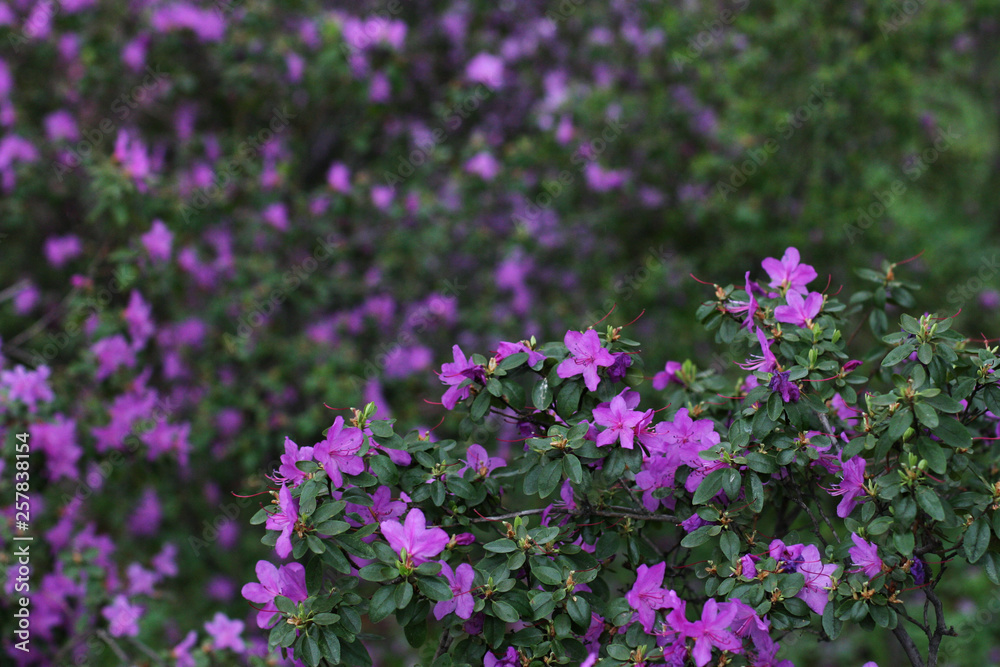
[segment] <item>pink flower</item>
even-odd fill
[[[470,389],[469,385],[462,386],[466,379],[470,379],[481,384],[485,384],[485,372],[482,367],[467,359],[464,353],[458,345],[453,345],[453,363],[446,363],[442,365],[439,376],[442,382],[451,386],[442,397],[442,405],[449,410],[453,409],[458,401],[469,397]]]
[[[171,656],[176,662],[176,667],[196,667],[196,660],[190,654],[190,650],[197,641],[197,632],[192,630],[185,636],[184,640],[174,647],[171,651]]]
[[[59,268],[74,258],[82,254],[83,251],[82,244],[79,237],[75,235],[67,235],[58,237],[48,237],[45,242],[44,253],[47,259],[52,266]]]
[[[883,561],[878,557],[877,546],[852,533],[852,540],[856,546],[849,548],[849,553],[852,559],[852,564],[858,567],[856,571],[863,571],[869,579],[873,578],[882,572],[883,566]]]
[[[211,621],[207,622],[204,626],[205,630],[212,637],[212,650],[218,650],[229,648],[238,653],[245,651],[245,643],[241,636],[244,626],[244,621],[230,619],[221,612],[217,612]]]
[[[842,470],[843,474],[842,478],[829,493],[835,496],[843,496],[837,508],[837,516],[841,518],[847,518],[859,502],[854,499],[867,493],[864,488],[864,476],[866,461],[861,457],[853,457],[843,464]]]
[[[155,262],[163,262],[170,259],[173,235],[162,221],[157,219],[153,220],[151,229],[140,237],[142,243],[150,257]]]
[[[485,478],[494,470],[500,467],[504,467],[506,463],[505,459],[498,457],[489,457],[487,451],[481,446],[477,444],[469,445],[466,458],[466,464],[456,472],[460,475],[466,470],[470,468],[474,470],[478,476]]]
[[[758,370],[765,373],[773,372],[778,366],[776,358],[771,351],[769,342],[761,328],[757,327],[755,333],[762,350],[762,356],[758,357],[754,356],[749,357],[743,364],[736,364],[745,370],[755,371]]]
[[[453,611],[460,619],[467,619],[471,618],[475,605],[475,601],[471,592],[475,573],[471,565],[464,563],[460,564],[453,572],[448,564],[442,562],[441,574],[447,579],[454,597],[450,600],[436,602],[433,612],[435,619],[440,620]]]
[[[762,266],[771,279],[769,286],[780,288],[783,293],[787,291],[805,293],[807,284],[818,276],[815,270],[811,265],[800,264],[800,255],[797,249],[789,246],[780,260],[772,258],[763,259]]]
[[[449,536],[443,529],[435,527],[427,529],[425,516],[420,509],[414,508],[407,515],[404,524],[394,520],[380,522],[380,529],[391,547],[403,558],[404,557],[414,565],[418,565],[435,557],[446,547],[449,541]]]
[[[504,62],[502,58],[486,53],[478,53],[467,65],[465,73],[467,79],[471,81],[485,84],[488,88],[496,88],[502,85],[504,76]]]
[[[314,445],[313,453],[317,462],[321,463],[334,485],[338,488],[344,485],[342,473],[356,475],[364,472],[364,460],[356,454],[361,448],[364,436],[360,429],[353,427],[344,427],[344,417],[337,417],[329,429],[325,440]]]
[[[138,621],[143,611],[142,607],[130,604],[124,595],[117,595],[111,605],[105,606],[102,610],[102,614],[109,622],[109,634],[115,637],[130,636],[134,637],[139,634]]]
[[[619,441],[624,449],[632,449],[634,445],[635,428],[643,418],[643,412],[629,410],[622,393],[613,398],[610,404],[601,404],[593,410],[596,425],[608,427],[597,436],[596,446],[605,446]]]
[[[778,322],[793,324],[800,327],[810,327],[813,319],[821,312],[823,302],[823,295],[817,292],[812,292],[804,299],[798,292],[790,291],[786,296],[787,305],[776,307],[774,312],[775,318]]]
[[[272,479],[281,484],[289,483],[293,488],[306,479],[306,474],[297,467],[297,462],[313,460],[314,447],[299,447],[286,436],[284,445],[285,453],[280,457],[281,464]]]
[[[481,151],[467,161],[464,167],[467,172],[473,174],[477,175],[484,180],[491,181],[499,174],[501,168],[499,162],[489,152]]]
[[[346,194],[351,191],[350,172],[347,166],[339,162],[335,162],[330,167],[327,173],[327,182],[330,188],[336,192]]]
[[[675,361],[667,361],[664,370],[654,375],[652,382],[653,388],[658,391],[665,389],[670,384],[674,384],[683,385],[683,381],[680,376],[680,372],[682,368],[682,363]]]
[[[278,510],[267,517],[265,525],[267,529],[279,530],[281,533],[275,545],[276,554],[285,559],[292,552],[291,535],[298,520],[298,501],[292,497],[289,487],[282,485],[278,498]]]
[[[600,382],[598,367],[609,367],[613,365],[615,360],[611,353],[602,346],[596,331],[589,329],[585,332],[567,331],[564,338],[564,343],[573,356],[562,361],[557,368],[557,375],[562,378],[567,378],[582,374],[588,390],[596,391]]]
[[[259,560],[255,568],[259,583],[248,583],[243,586],[241,593],[244,598],[259,605],[263,605],[257,615],[257,624],[259,628],[267,628],[274,616],[279,613],[273,603],[276,596],[280,595],[288,598],[295,603],[303,601],[308,597],[305,582],[305,569],[301,563],[290,563],[279,568],[267,561]]]
[[[636,571],[637,577],[633,587],[626,596],[626,600],[635,612],[635,615],[647,633],[652,632],[655,620],[655,612],[659,609],[673,609],[679,605],[680,601],[677,595],[673,590],[665,589],[662,586],[666,563],[662,562],[650,568],[646,565],[639,565]]]
[[[721,650],[736,651],[742,649],[742,643],[728,628],[738,610],[734,605],[720,605],[713,599],[709,599],[704,606],[701,619],[693,622],[688,622],[683,609],[674,609],[667,617],[669,624],[687,638],[695,638],[695,645],[692,651],[692,657],[698,667],[702,667],[710,661],[713,647]]]
[[[101,339],[92,345],[91,349],[98,361],[98,368],[95,374],[95,378],[98,382],[110,376],[121,366],[134,367],[136,362],[135,352],[122,335],[117,334],[108,338]]]

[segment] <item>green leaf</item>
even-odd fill
[[[920,437],[917,442],[917,451],[921,458],[927,460],[928,464],[933,471],[939,474],[944,474],[947,470],[947,457],[946,450],[930,439],[925,437]]]
[[[972,436],[966,427],[954,418],[945,417],[941,419],[939,425],[932,430],[934,434],[947,444],[955,448],[968,448],[972,446]]]
[[[908,357],[914,350],[916,346],[912,343],[905,343],[891,350],[882,361],[881,366],[883,367],[896,365]]]
[[[583,386],[580,382],[574,381],[563,385],[557,397],[557,410],[560,416],[566,418],[576,412],[579,406],[579,402],[583,391]]]
[[[311,635],[303,635],[300,639],[295,654],[297,658],[304,661],[311,667],[317,667],[322,657],[318,644]]]
[[[939,419],[936,411],[930,406],[922,402],[917,402],[913,406],[916,416],[920,423],[929,428],[934,429],[939,423]]]
[[[940,393],[933,396],[926,396],[922,397],[922,402],[926,403],[939,411],[949,413],[962,413],[963,407],[959,401],[946,394]]]
[[[375,420],[369,422],[368,426],[374,436],[381,438],[390,438],[393,434],[393,430],[392,421],[382,420]]]
[[[740,541],[736,534],[730,531],[725,531],[721,534],[720,541],[720,546],[726,558],[731,561],[739,554]]]
[[[394,598],[394,587],[388,586],[383,586],[376,591],[372,597],[369,606],[369,619],[374,623],[378,623],[387,617],[396,610],[396,606]]]
[[[280,595],[275,597],[275,605],[279,611],[289,615],[293,615],[297,613],[296,604],[286,597]]]
[[[823,630],[832,641],[838,638],[842,630],[843,622],[834,615],[834,603],[828,603],[825,608],[822,619]]]
[[[745,455],[747,465],[750,469],[763,474],[771,474],[777,472],[778,468],[771,457],[759,452],[750,452]]]
[[[620,536],[618,532],[614,530],[607,530],[602,533],[596,542],[594,556],[599,560],[603,560],[609,558],[619,550],[620,546]]]
[[[314,624],[321,625],[330,625],[340,620],[340,616],[334,613],[325,612],[314,615],[311,620]]]
[[[270,630],[268,641],[270,646],[278,646],[289,647],[294,643],[296,636],[295,627],[285,622],[284,617]]]
[[[764,492],[763,485],[758,475],[753,472],[748,472],[747,477],[749,483],[747,487],[750,503],[750,509],[755,513],[759,513],[763,510],[764,496]]]
[[[985,518],[981,517],[970,524],[966,531],[963,545],[966,557],[969,563],[976,563],[983,555],[987,550],[991,537],[991,529]]]
[[[723,490],[730,499],[734,499],[738,497],[742,481],[739,471],[733,468],[723,469],[724,473],[723,478]]]
[[[723,477],[730,469],[720,469],[708,474],[699,485],[692,499],[692,504],[697,505],[704,504],[716,495],[722,489]]]
[[[893,523],[893,518],[891,517],[884,516],[874,519],[868,526],[867,531],[869,534],[874,536],[883,534],[889,530]]]
[[[917,488],[917,503],[930,517],[938,521],[944,521],[945,517],[944,511],[937,493],[927,487],[922,486]]]
[[[336,520],[327,520],[315,526],[316,532],[319,534],[327,536],[336,536],[350,529],[350,524],[344,521]]]
[[[507,553],[512,552],[518,549],[516,543],[512,540],[506,538],[502,538],[488,543],[483,546],[484,550],[496,553]]]
[[[498,363],[498,368],[502,370],[508,371],[518,367],[526,362],[530,356],[525,352],[519,352],[506,357]]]
[[[470,418],[474,421],[479,422],[488,412],[490,407],[491,395],[485,391],[481,391],[474,400],[470,409]]]
[[[513,606],[505,602],[498,600],[493,600],[491,603],[491,610],[494,616],[506,622],[512,623],[521,620],[520,616]]]
[[[536,565],[532,565],[531,572],[541,583],[548,585],[563,585],[564,579],[560,572],[555,568]]]
[[[445,582],[438,578],[423,576],[417,576],[416,579],[418,588],[425,596],[434,601],[443,601],[452,599],[453,595],[450,587]]]
[[[709,531],[712,528],[718,528],[718,526],[702,526],[685,536],[681,542],[681,546],[687,548],[693,548],[699,546],[707,541],[712,535]]]
[[[922,343],[917,351],[918,359],[922,364],[930,364],[933,357],[933,347],[928,343]]]
[[[913,413],[908,409],[904,408],[900,408],[893,416],[890,420],[886,436],[889,441],[894,442],[899,440],[911,425],[913,421]]]
[[[409,582],[403,581],[396,585],[393,596],[395,603],[397,609],[403,609],[408,606],[413,597],[413,587]]]
[[[340,664],[341,658],[341,651],[340,640],[332,630],[324,630],[319,636],[317,642],[321,654],[331,666]]]
[[[566,604],[567,611],[575,624],[584,628],[588,628],[591,622],[591,611],[589,602],[581,595],[577,594],[572,594],[567,597]]]
[[[426,642],[427,636],[427,622],[425,617],[420,617],[404,627],[404,634],[409,644],[414,648],[420,648]]]
[[[532,390],[532,402],[535,408],[541,411],[547,410],[551,404],[553,397],[553,392],[547,379],[543,379],[534,386]]]
[[[579,458],[571,453],[567,453],[563,459],[563,471],[566,477],[572,482],[578,484],[582,483],[583,479],[583,470]]]

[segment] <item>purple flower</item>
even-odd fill
[[[652,382],[653,388],[658,391],[665,389],[670,384],[674,384],[683,385],[683,380],[681,379],[680,372],[682,368],[682,363],[675,361],[666,361],[665,370],[654,375]]]
[[[688,622],[683,609],[674,609],[666,618],[671,627],[678,630],[685,637],[695,639],[692,657],[698,667],[702,667],[710,661],[713,647],[726,651],[739,651],[742,647],[742,643],[728,628],[736,614],[737,608],[732,605],[720,605],[713,599],[709,599],[704,606],[701,619],[693,622]]]
[[[458,345],[454,345],[452,350],[454,362],[443,364],[439,376],[442,382],[451,386],[442,397],[442,404],[447,410],[452,410],[458,401],[468,398],[470,394],[470,385],[461,386],[465,380],[470,379],[481,384],[485,384],[485,372],[482,367],[468,360]]]
[[[475,601],[471,592],[475,573],[471,565],[464,563],[460,564],[453,572],[450,566],[446,563],[442,562],[441,574],[447,579],[453,595],[451,600],[437,602],[433,611],[435,618],[440,620],[453,611],[460,619],[467,619],[471,618],[475,605]]]
[[[98,382],[108,377],[121,366],[134,367],[136,362],[135,351],[120,333],[110,337],[99,340],[92,345],[91,349],[98,361],[98,368],[95,374],[95,378]]]
[[[793,324],[800,327],[810,327],[814,318],[819,314],[823,305],[823,294],[811,291],[805,299],[798,292],[790,291],[786,296],[787,305],[776,307],[774,313],[775,319],[779,322]]]
[[[379,522],[399,518],[406,511],[407,503],[401,500],[393,501],[391,497],[391,489],[386,486],[380,486],[372,495],[372,506],[366,506],[350,503],[346,506],[346,513],[356,513],[361,517],[365,519],[370,516],[374,522]]]
[[[42,365],[33,371],[29,371],[22,365],[18,365],[11,371],[0,371],[0,391],[6,391],[6,400],[10,402],[20,401],[28,407],[29,412],[36,412],[38,402],[50,402],[54,400],[54,394],[48,385],[47,380],[51,372],[48,366]]]
[[[83,251],[82,244],[79,237],[75,235],[58,236],[48,237],[45,242],[44,253],[50,264],[55,268],[59,268],[74,258],[82,254]]]
[[[613,382],[623,381],[627,374],[627,369],[631,366],[632,362],[631,356],[626,352],[611,354],[615,359],[615,363],[609,369],[608,374],[608,378]]]
[[[714,422],[710,419],[692,420],[687,408],[682,408],[677,411],[672,421],[663,423],[659,430],[665,435],[667,444],[671,448],[682,463],[696,469],[702,467],[705,462],[698,454],[720,443],[721,437],[719,433],[714,430]]]
[[[850,515],[854,508],[858,503],[855,498],[866,494],[864,487],[865,460],[860,457],[853,457],[843,464],[842,470],[843,476],[829,493],[835,496],[843,496],[837,508],[837,516],[842,519]]]
[[[503,83],[504,71],[504,61],[499,57],[486,53],[480,53],[467,63],[465,74],[467,79],[471,81],[485,84],[488,88],[497,88]]]
[[[596,425],[605,426],[605,430],[597,435],[596,446],[605,446],[619,441],[624,449],[632,449],[634,445],[635,428],[643,418],[643,413],[628,409],[623,393],[613,398],[610,404],[602,404],[592,410]]]
[[[103,607],[102,614],[109,623],[109,634],[115,637],[130,636],[134,637],[139,634],[138,621],[143,611],[142,607],[130,604],[124,595],[117,595],[111,605]]]
[[[464,168],[466,172],[477,175],[484,180],[491,181],[496,178],[501,169],[501,165],[492,154],[487,151],[480,151],[465,163]]]
[[[797,385],[789,379],[790,372],[775,372],[769,383],[768,387],[771,391],[780,393],[782,400],[786,403],[799,401],[800,395],[800,391]]]
[[[443,529],[435,527],[427,529],[425,516],[421,510],[413,507],[407,515],[404,524],[394,520],[380,522],[380,529],[391,547],[402,557],[405,550],[405,558],[414,565],[418,565],[437,556],[447,545],[449,541],[449,535]]]
[[[351,191],[351,180],[350,171],[347,166],[339,162],[335,162],[330,167],[327,173],[327,182],[330,188],[336,192],[346,194]]]
[[[865,575],[871,579],[881,573],[883,566],[883,561],[878,557],[877,546],[852,533],[852,540],[856,546],[849,548],[849,553],[852,559],[852,564],[858,567],[856,571],[863,571]]]
[[[743,327],[749,329],[753,326],[753,322],[754,316],[758,308],[758,303],[756,300],[749,276],[751,272],[747,271],[745,274],[745,291],[747,292],[749,300],[745,302],[741,301],[732,301],[728,307],[729,312],[734,313],[739,313],[746,312],[746,317],[744,320]]]
[[[797,249],[789,246],[780,260],[772,258],[763,259],[762,266],[771,279],[769,286],[780,288],[783,293],[787,291],[805,293],[807,284],[818,276],[815,270],[811,265],[800,264],[800,255]]]
[[[745,370],[756,371],[758,370],[765,373],[773,372],[778,366],[776,358],[771,351],[769,342],[761,328],[757,327],[755,331],[756,336],[761,346],[762,352],[762,356],[758,357],[754,356],[749,357],[743,364],[736,364]]]
[[[662,562],[650,568],[646,565],[639,565],[636,571],[637,577],[633,587],[626,596],[626,600],[647,633],[652,632],[655,620],[655,614],[657,609],[673,609],[681,602],[674,590],[664,589],[662,586],[666,563]]]
[[[292,551],[290,536],[298,520],[298,501],[292,497],[289,487],[282,485],[278,497],[278,510],[268,515],[265,525],[266,529],[280,530],[281,533],[275,545],[276,554],[285,559]]]
[[[299,447],[290,438],[285,437],[285,453],[280,457],[281,464],[275,474],[271,479],[280,484],[288,483],[293,488],[306,479],[306,473],[300,470],[296,464],[301,461],[313,460],[314,447]]]
[[[485,478],[494,470],[506,465],[505,459],[498,457],[489,457],[485,449],[481,446],[477,444],[472,444],[467,451],[466,464],[457,471],[460,476],[468,469],[473,469],[478,476]]]
[[[483,658],[484,662],[484,667],[521,667],[520,655],[518,651],[515,647],[511,646],[507,650],[503,657],[498,659],[493,653],[488,651]]]
[[[129,328],[129,334],[133,341],[136,349],[141,349],[155,330],[151,317],[151,309],[149,305],[143,298],[139,291],[133,290],[130,295],[130,299],[127,307],[122,314]]]
[[[915,557],[911,560],[910,572],[914,579],[915,583],[919,586],[923,585],[926,581],[927,569],[923,560],[919,558]]]
[[[213,650],[220,650],[228,647],[239,654],[245,650],[245,644],[241,636],[244,626],[244,621],[230,619],[221,612],[217,612],[211,621],[205,623],[204,628],[212,639]]]
[[[699,528],[710,524],[709,522],[703,519],[697,514],[695,513],[680,523],[680,525],[685,532],[689,533],[693,532]]]
[[[740,559],[742,577],[743,576],[751,580],[757,576],[757,572],[755,562],[755,557],[750,554],[745,554]]]
[[[829,590],[832,584],[832,574],[840,567],[834,564],[823,564],[818,548],[814,545],[808,545],[801,549],[800,561],[797,565],[797,570],[805,576],[805,584],[795,596],[801,599],[818,615],[822,615],[829,600]]]
[[[185,636],[184,640],[174,647],[171,651],[171,656],[176,662],[176,667],[196,667],[196,662],[194,657],[190,655],[190,650],[197,641],[197,632],[192,630]]]
[[[356,475],[364,472],[364,460],[356,454],[361,448],[364,436],[361,430],[355,427],[344,427],[344,418],[338,416],[328,431],[325,440],[314,445],[313,453],[317,462],[321,463],[336,488],[341,488],[344,484],[342,473]]]
[[[305,584],[305,570],[301,563],[290,563],[279,568],[267,561],[261,559],[256,566],[256,572],[259,583],[246,583],[241,590],[243,598],[262,606],[257,615],[257,624],[259,628],[267,628],[273,618],[279,611],[274,605],[274,598],[280,595],[288,598],[295,603],[303,601],[308,597]]]
[[[573,356],[562,361],[557,368],[557,375],[562,378],[567,378],[582,374],[588,390],[596,391],[600,382],[597,368],[613,366],[615,360],[611,353],[602,347],[598,334],[593,329],[589,329],[585,332],[567,331],[564,338],[564,343]]]
[[[163,262],[170,259],[173,235],[161,220],[157,219],[153,221],[151,229],[140,237],[142,243],[150,257],[156,262]]]

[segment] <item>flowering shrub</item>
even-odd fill
[[[1000,493],[997,468],[1000,386],[996,378],[997,348],[976,345],[951,329],[949,317],[900,315],[899,330],[883,335],[881,346],[858,355],[845,332],[851,320],[908,299],[913,286],[895,277],[896,264],[859,272],[872,286],[845,301],[809,288],[817,273],[791,247],[781,260],[765,259],[766,279],[720,288],[697,311],[718,342],[746,350],[745,375],[735,386],[686,362],[645,399],[637,391],[646,365],[621,326],[567,332],[562,342],[503,342],[489,355],[454,350],[454,361],[441,367],[446,407],[463,415],[460,430],[471,430],[491,413],[503,414],[523,435],[508,458],[489,458],[481,444],[432,439],[429,433],[398,434],[373,403],[337,420],[312,450],[288,441],[274,506],[262,507],[253,520],[270,529],[262,541],[295,560],[278,572],[264,560],[243,595],[257,605],[272,648],[288,649],[305,664],[372,664],[364,645],[364,618],[376,623],[393,616],[427,665],[697,664],[789,665],[776,657],[780,636],[809,630],[835,641],[847,623],[895,635],[913,665],[937,664],[941,643],[953,634],[936,591],[957,563],[981,564],[992,582],[1000,585]],[[924,636],[922,653],[912,635]]]

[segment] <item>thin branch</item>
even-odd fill
[[[130,641],[158,665],[166,665],[163,659],[148,646],[139,640],[133,637],[129,637]]]
[[[913,667],[925,667],[925,664],[921,656],[917,647],[903,625],[898,624],[893,630],[894,635],[896,636]]]
[[[122,663],[129,664],[130,662],[128,657],[121,648],[106,631],[100,629],[96,631],[97,636],[107,644],[119,659]]]
[[[432,660],[433,663],[449,648],[452,641],[450,630],[445,630],[442,635],[435,653]]]

